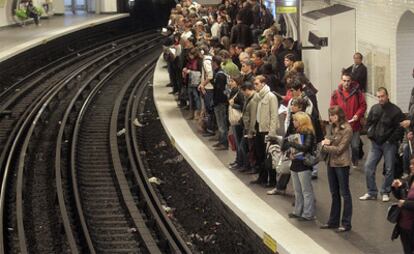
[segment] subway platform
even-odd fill
[[[48,19],[41,19],[41,26],[37,26],[33,24],[22,26],[11,26],[0,28],[0,62],[4,61],[23,52],[57,38],[83,29],[129,16],[129,14],[79,14],[75,15],[71,14],[67,14],[62,16],[54,16]]]
[[[167,93],[172,89],[166,86],[169,81],[167,70],[161,66],[166,65],[161,57],[155,70],[154,79],[154,100],[162,123],[172,143],[200,176],[221,199],[228,206],[257,234],[267,242],[274,245],[279,253],[402,253],[402,249],[399,239],[391,242],[391,233],[394,225],[386,220],[387,209],[394,200],[385,203],[380,200],[374,201],[359,201],[359,197],[366,192],[365,177],[362,164],[366,161],[361,161],[359,169],[353,169],[350,178],[350,187],[353,199],[353,216],[352,221],[353,227],[351,231],[339,234],[331,230],[322,230],[318,227],[328,220],[331,202],[325,163],[319,163],[319,179],[312,181],[316,198],[316,220],[311,222],[301,222],[288,218],[288,213],[292,211],[293,193],[291,182],[287,191],[292,195],[282,196],[273,196],[266,195],[267,188],[248,184],[257,176],[244,174],[228,169],[228,163],[234,161],[235,153],[231,151],[216,151],[212,149],[213,142],[201,136],[198,132],[194,121],[186,121],[173,96]],[[382,162],[377,171],[377,185],[382,183]],[[366,155],[370,147],[368,140],[364,139]]]

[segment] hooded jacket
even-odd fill
[[[350,85],[348,92],[344,91],[343,85],[341,83],[338,87],[333,93],[331,97],[330,105],[331,107],[336,105],[340,107],[344,110],[346,117],[348,121],[352,119],[354,115],[358,115],[358,120],[350,123],[352,128],[354,132],[360,131],[362,128],[360,121],[364,116],[367,108],[367,106],[364,95],[359,88],[359,84],[353,81]]]

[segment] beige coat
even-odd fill
[[[332,134],[326,137],[327,139],[331,140],[331,144],[328,146],[326,145],[322,147],[323,151],[328,153],[328,162],[330,167],[345,167],[351,165],[351,156],[350,145],[353,133],[352,128],[349,123],[345,123],[341,125],[332,129]]]
[[[245,105],[243,107],[242,113],[242,117],[244,129],[244,134],[250,136],[248,137],[253,137],[255,134],[256,115],[257,113],[257,105],[260,99],[257,93],[254,93],[249,101],[249,98],[245,98]],[[248,103],[247,105],[246,103],[247,101]]]
[[[279,127],[278,106],[278,102],[276,96],[271,92],[269,87],[266,84],[258,93],[260,100],[258,104],[257,120],[259,127],[259,132],[268,132],[268,136],[276,137],[276,132]]]

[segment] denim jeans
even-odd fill
[[[228,109],[226,104],[225,103],[221,103],[219,104],[214,106],[214,111],[218,127],[219,135],[219,143],[224,144],[222,145],[228,146],[227,134],[228,132],[228,124],[227,111]]]
[[[206,89],[206,93],[204,95],[204,103],[207,116],[207,131],[212,133],[213,132],[215,131],[215,119],[214,115],[213,98],[213,89]]]
[[[311,179],[311,170],[306,170],[301,172],[295,172],[291,171],[292,182],[295,194],[295,203],[294,214],[306,218],[313,218],[315,213],[314,194]]]
[[[351,141],[352,163],[353,161],[354,165],[358,162],[359,158],[360,142],[360,133],[358,130],[357,132],[353,132],[353,135]]]
[[[341,223],[343,227],[347,228],[351,228],[352,208],[352,198],[349,187],[349,167],[329,167],[328,165],[327,171],[330,191],[332,199],[330,214],[328,224],[334,226],[339,226],[340,221],[341,203],[341,196],[344,201],[344,208],[342,214],[342,219]]]
[[[379,146],[375,141],[371,141],[372,146],[367,159],[365,166],[366,182],[368,190],[368,194],[372,196],[377,196],[378,192],[375,175],[377,166],[382,156],[384,156],[385,167],[384,170],[385,172],[384,181],[382,185],[380,193],[383,194],[389,194],[391,191],[391,185],[393,180],[395,163],[395,155],[397,151],[397,145],[387,142]]]
[[[192,110],[200,110],[201,108],[201,103],[199,93],[197,89],[197,87],[190,87],[189,85],[188,89],[188,93],[190,108]]]
[[[233,134],[235,138],[236,148],[236,158],[235,162],[240,166],[244,165],[243,164],[243,153],[241,145],[243,137],[243,127],[239,124],[237,125],[231,126]]]

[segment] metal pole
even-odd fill
[[[301,43],[301,24],[302,8],[302,0],[297,0],[297,39],[298,43]]]

